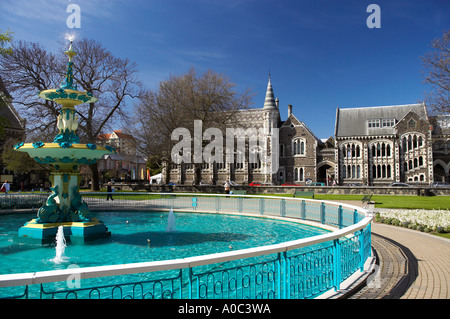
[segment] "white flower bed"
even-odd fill
[[[389,209],[377,213],[377,221],[421,230],[433,231],[446,232],[450,232],[450,210],[401,210]]]

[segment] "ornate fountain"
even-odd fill
[[[51,188],[51,193],[42,207],[39,208],[36,219],[31,220],[19,229],[19,238],[36,239],[43,243],[54,241],[59,226],[64,226],[64,235],[72,242],[82,242],[110,236],[108,229],[101,221],[93,217],[86,203],[82,198],[79,192],[79,185],[81,180],[80,171],[80,165],[86,165],[93,164],[105,154],[116,152],[110,146],[102,147],[91,143],[87,144],[80,143],[80,139],[77,133],[78,123],[75,106],[84,103],[92,103],[98,100],[89,92],[78,90],[73,78],[73,65],[72,58],[77,54],[72,49],[72,42],[70,42],[69,50],[64,53],[69,57],[66,75],[59,88],[46,90],[39,93],[39,97],[62,105],[57,124],[59,131],[51,144],[40,141],[33,143],[20,143],[14,146],[15,151],[27,153],[39,163],[52,165],[52,172],[50,176]]]

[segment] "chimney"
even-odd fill
[[[288,105],[288,117],[290,117],[292,113],[292,105]]]

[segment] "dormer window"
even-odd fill
[[[380,119],[370,119],[372,120],[368,120],[368,128],[379,128],[380,126]]]
[[[395,125],[396,124],[396,120],[394,119],[382,119],[382,127],[391,127]]]
[[[393,127],[396,123],[396,119],[371,119],[367,121],[368,128],[380,128]]]

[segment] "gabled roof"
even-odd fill
[[[103,140],[101,139],[108,140],[106,139],[114,138],[114,135],[118,137],[116,138],[129,139],[134,139],[134,137],[132,135],[128,134],[122,132],[122,130],[114,130],[113,133],[105,134],[100,134],[98,137],[98,139]]]
[[[292,114],[281,124],[280,128],[284,128],[289,127],[292,125],[290,124],[302,126],[318,143],[319,144],[323,144],[323,141],[316,136],[312,131],[303,121],[299,121],[295,116],[296,115]]]
[[[132,135],[128,134],[122,132],[122,130],[115,130],[113,133],[119,138],[130,139],[134,139],[134,137]]]
[[[369,120],[384,119],[395,119],[397,122],[404,118],[409,112],[415,112],[421,119],[428,120],[425,104],[409,104],[407,105],[378,106],[372,107],[346,108],[337,108],[336,114],[335,133],[335,137],[344,137],[376,135],[386,135],[395,134],[395,127],[382,127],[374,129],[370,129],[367,124]]]

